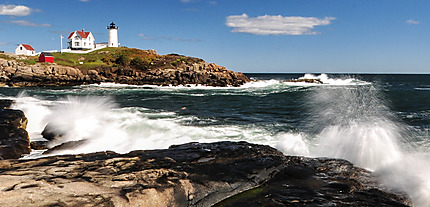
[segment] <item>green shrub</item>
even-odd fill
[[[115,61],[115,63],[121,66],[129,66],[130,64],[130,58],[128,56],[121,54]]]
[[[130,64],[132,68],[139,70],[147,70],[149,69],[150,61],[149,62],[147,61],[142,60],[140,57],[135,57],[135,58],[131,60]]]

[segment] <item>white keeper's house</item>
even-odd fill
[[[69,49],[76,50],[92,49],[96,47],[94,37],[91,32],[85,32],[83,28],[82,31],[75,31],[71,33],[70,34],[68,38]]]
[[[31,56],[36,55],[35,51],[31,45],[25,44],[19,44],[15,51],[16,56],[17,55],[22,55]]]

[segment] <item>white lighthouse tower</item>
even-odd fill
[[[109,30],[108,47],[117,47],[119,46],[118,39],[118,27],[112,22],[109,27],[108,25],[107,28]]]

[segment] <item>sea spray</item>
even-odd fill
[[[278,135],[277,134],[278,139],[278,143],[274,147],[278,149],[287,155],[308,156],[309,154],[309,142],[306,141],[306,137],[302,134],[298,133],[299,134],[291,133],[282,133]]]
[[[317,145],[315,153],[320,156],[326,156],[346,159],[362,167],[370,169],[376,169],[382,166],[387,165],[399,159],[402,154],[399,144],[402,137],[404,127],[400,123],[396,122],[394,117],[382,100],[382,94],[373,86],[360,86],[358,87],[339,87],[315,88],[307,99],[311,107],[312,121],[310,122],[317,131]]]
[[[28,120],[27,129],[29,135],[32,139],[32,141],[40,140],[41,136],[40,132],[44,129],[45,123],[43,119],[51,113],[51,111],[49,108],[52,102],[42,100],[35,97],[29,97],[25,92],[21,92],[18,97],[14,98],[14,102],[11,108],[15,109],[19,109],[23,111]]]
[[[105,97],[92,97],[88,96],[82,97],[76,97],[68,96],[67,98],[60,100],[58,104],[52,107],[50,114],[44,118],[44,122],[50,125],[53,130],[62,135],[54,145],[71,141],[85,140],[92,138],[98,134],[104,133],[108,130],[111,130],[111,124],[114,120],[109,119],[109,111],[117,105],[109,98]]]
[[[417,151],[412,151],[410,134],[414,134],[409,127],[398,121],[388,107],[380,91],[375,86],[351,87],[315,88],[307,98],[311,111],[312,117],[309,125],[315,129],[316,133],[315,147],[310,153],[316,156],[332,157],[346,159],[360,166],[374,171],[379,178],[382,184],[390,188],[405,192],[412,198],[415,206],[423,207],[430,206],[430,163],[428,154]]]
[[[375,173],[381,180],[383,184],[390,188],[395,189],[401,192],[406,192],[411,198],[413,202],[415,207],[426,207],[430,206],[430,157],[424,155],[419,153],[406,153],[398,161],[377,170]]]

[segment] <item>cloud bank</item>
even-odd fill
[[[0,4],[0,15],[20,16],[26,16],[32,13],[32,9],[26,6],[20,5],[8,5]]]
[[[226,18],[226,26],[233,28],[232,32],[255,34],[256,35],[315,35],[320,33],[313,31],[314,27],[317,26],[327,25],[331,24],[331,21],[337,19],[333,17],[326,17],[322,19],[319,19],[315,17],[310,17],[288,16],[284,17],[280,15],[275,16],[267,15],[255,17],[249,17],[246,13],[241,15],[231,15]]]

